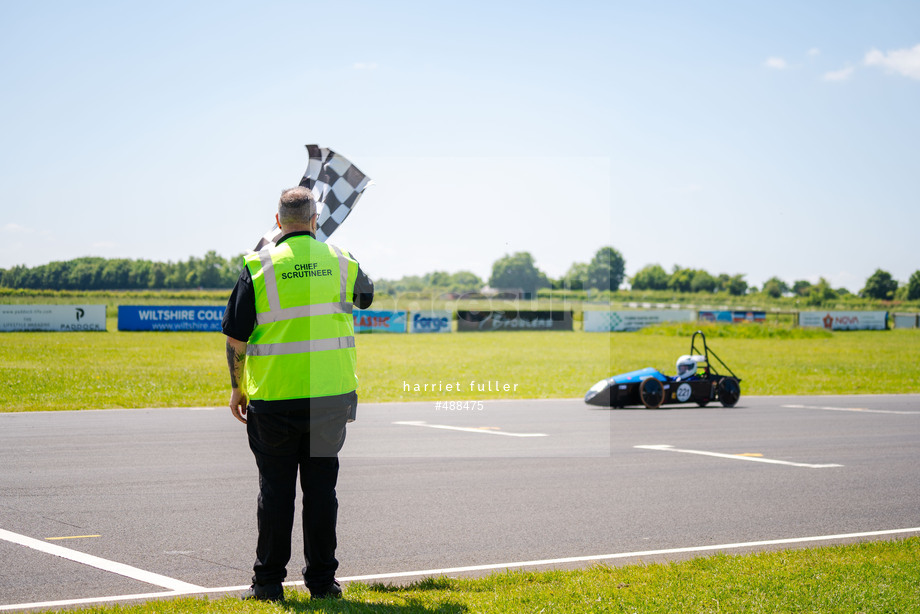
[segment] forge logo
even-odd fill
[[[429,333],[450,332],[451,328],[451,314],[446,311],[431,311],[422,313],[419,312],[413,313],[411,321],[410,332],[415,333]]]

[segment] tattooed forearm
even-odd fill
[[[234,346],[228,337],[226,345],[226,353],[228,365],[230,373],[231,383],[232,388],[238,388],[240,378],[241,380],[246,355],[245,350],[245,343],[242,350]]]

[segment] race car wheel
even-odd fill
[[[721,404],[725,407],[734,407],[740,398],[740,387],[738,381],[731,377],[726,377],[721,379],[718,385],[718,397]]]
[[[641,382],[639,388],[639,396],[642,403],[648,408],[652,409],[659,408],[663,403],[665,394],[661,382],[654,378],[650,377]]]
[[[696,402],[699,407],[706,407],[710,401],[710,399],[706,398],[708,399],[701,399],[697,401]]]

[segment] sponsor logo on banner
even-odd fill
[[[457,332],[487,331],[548,330],[562,330],[569,331],[573,330],[573,324],[572,311],[482,311],[458,310],[457,315]]]
[[[632,311],[584,311],[584,331],[589,332],[626,332],[635,331],[647,326],[674,321],[693,321],[696,315],[696,311],[684,310],[636,310]]]
[[[203,332],[220,332],[222,320],[225,308],[216,306],[156,306],[120,305],[118,309],[118,331]]]
[[[355,332],[370,333],[403,333],[407,332],[407,311],[388,311],[364,310],[354,309],[353,314]]]
[[[30,331],[69,332],[92,331],[106,331],[106,305],[1,305],[0,310],[0,332]]]
[[[756,322],[761,323],[766,321],[766,311],[722,311],[704,310],[699,312],[699,320],[707,322],[725,322],[729,323]]]
[[[411,314],[409,333],[440,333],[451,332],[451,313],[447,311],[426,311],[424,312],[416,312]]]
[[[830,330],[885,330],[887,326],[887,311],[851,311],[845,312],[833,311],[829,312],[821,311],[811,311],[799,313],[799,325],[803,327],[820,327]]]

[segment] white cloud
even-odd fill
[[[820,54],[820,50],[816,48],[812,48],[807,51],[807,55],[811,57],[814,57]]]
[[[920,80],[920,43],[912,48],[895,50],[884,53],[876,49],[873,49],[867,53],[864,59],[864,64],[868,66],[878,66],[883,68],[889,72],[894,72],[910,78]]]
[[[16,234],[27,234],[32,232],[32,229],[23,226],[15,223],[6,223],[2,228],[4,232]]]
[[[778,57],[770,57],[764,62],[764,66],[768,68],[781,70],[787,67],[786,61],[782,58]]]
[[[358,70],[374,70],[378,68],[378,64],[375,62],[357,62],[353,64],[353,69]]]
[[[844,81],[848,80],[854,71],[854,67],[846,67],[839,70],[834,71],[830,71],[824,74],[823,78],[827,81]]]

